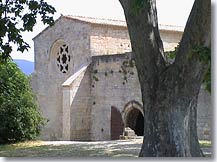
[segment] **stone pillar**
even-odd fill
[[[62,121],[63,123],[63,131],[62,129],[63,140],[67,140],[66,141],[70,140],[70,126],[71,128],[70,123],[71,123],[70,120],[70,116],[71,100],[71,91],[69,86],[63,86],[63,107],[62,105],[63,111]]]
[[[72,103],[79,87],[82,79],[83,79],[85,73],[87,68],[89,65],[89,63],[82,67],[82,68],[67,79],[62,85],[63,99],[62,104],[63,102],[62,109],[62,121],[63,125],[62,134],[62,140],[71,140],[71,111]],[[74,131],[73,127],[72,130],[73,131]]]

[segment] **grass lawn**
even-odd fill
[[[208,148],[206,147],[210,148],[212,145],[211,146],[211,141],[208,141],[203,140],[199,141],[200,143],[200,147],[203,148]]]
[[[133,143],[127,144],[128,148],[125,148],[124,144],[117,143],[114,141],[108,143],[104,141],[100,142],[76,142],[72,144],[46,144],[45,142],[41,141],[34,141],[36,142],[30,141],[32,142],[27,142],[8,145],[0,145],[0,156],[3,157],[78,157],[84,158],[87,157],[128,157],[126,158],[133,157],[137,157],[140,149],[141,144],[137,143]]]
[[[55,145],[51,144],[46,144],[42,141],[33,141],[14,144],[6,145],[0,145],[0,156],[3,157],[109,157],[130,158],[137,157],[141,147],[141,143],[130,143],[125,140],[126,141],[118,142],[118,143],[114,141],[108,143],[104,142],[100,142],[96,143],[92,142],[79,142],[71,144],[59,144]],[[203,152],[205,148],[205,151],[210,150],[211,146],[211,141],[200,141],[200,144],[203,150]],[[206,155],[211,156],[210,152]]]

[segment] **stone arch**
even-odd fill
[[[129,127],[134,131],[136,135],[142,136],[144,132],[144,112],[142,108],[142,106],[139,102],[135,101],[129,101],[125,106],[122,112],[123,119],[124,123],[124,128]]]
[[[67,73],[69,70],[70,63],[72,58],[71,58],[72,56],[70,54],[70,48],[68,43],[61,39],[57,40],[53,43],[53,44],[51,48],[50,57],[49,55],[50,60],[55,61],[55,64],[58,70],[59,71],[63,73]]]

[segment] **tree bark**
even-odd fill
[[[204,156],[204,155],[201,149],[200,149],[198,137],[197,132],[197,97],[196,95],[195,100],[194,98],[191,106],[189,124],[190,122],[190,146],[191,156],[193,157],[197,157]]]
[[[144,138],[142,147],[139,156],[153,157],[156,156],[178,156],[182,157],[187,156],[202,156],[199,146],[196,125],[196,108],[197,98],[201,85],[204,73],[208,67],[200,61],[197,54],[192,55],[192,49],[196,46],[210,46],[210,0],[196,0],[186,26],[175,61],[172,65],[166,66],[164,55],[163,47],[159,32],[158,25],[156,6],[155,0],[143,0],[139,7],[141,7],[135,11],[135,5],[139,0],[119,0],[124,10],[126,21],[127,23],[133,51],[135,55],[135,61],[141,88],[144,113]]]

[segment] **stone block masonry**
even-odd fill
[[[79,140],[84,141],[109,140],[112,138],[117,138],[120,131],[114,129],[123,129],[129,126],[137,135],[141,135],[144,130],[143,124],[144,116],[142,105],[140,85],[131,52],[132,51],[126,23],[123,21],[99,19],[77,16],[61,16],[52,27],[47,28],[34,38],[35,62],[35,70],[33,74],[31,83],[33,89],[36,94],[40,109],[44,117],[49,121],[42,131],[41,140]],[[200,139],[211,139],[211,97],[202,88],[198,101],[198,133]],[[160,32],[163,42],[166,51],[172,50],[176,47],[182,36],[183,29],[178,27],[166,26],[160,25]]]

